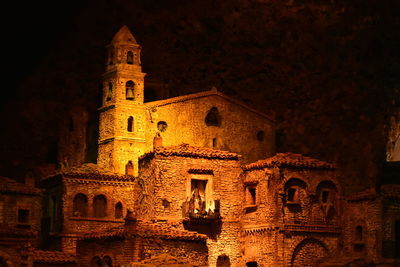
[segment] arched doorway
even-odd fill
[[[328,256],[328,250],[324,244],[320,241],[315,239],[305,239],[298,244],[294,250],[291,260],[291,267],[314,267],[318,266],[319,260],[327,256]]]

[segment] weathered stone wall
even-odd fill
[[[144,238],[142,242],[142,246],[141,259],[144,260],[159,256],[163,254],[166,254],[184,262],[186,262],[195,266],[212,266],[207,264],[208,260],[208,250],[206,245],[204,242],[194,241],[172,240],[160,239],[148,238]]]
[[[373,198],[352,201],[348,201],[344,215],[343,234],[343,242],[344,246],[343,250],[345,254],[349,254],[373,260],[382,256],[382,235],[384,234],[382,222],[383,208],[381,200]],[[359,240],[357,237],[357,227],[362,226],[362,236]]]
[[[255,261],[263,266],[307,266],[314,263],[323,256],[331,255],[338,247],[342,209],[341,190],[336,181],[336,175],[334,171],[290,168],[281,168],[275,167],[245,171],[243,176],[244,190],[245,190],[243,200],[244,204],[243,229],[243,239],[244,261],[249,262]],[[321,197],[321,184],[325,181],[330,181],[335,186],[331,196],[335,214],[328,220],[322,208]],[[288,200],[287,184],[291,184],[293,177],[304,182],[302,183],[294,183],[298,192],[296,204],[290,204]],[[246,197],[246,189],[250,186],[256,186],[256,205],[248,205]]]
[[[63,199],[63,206],[64,224],[63,228],[65,233],[83,233],[93,231],[100,231],[112,227],[117,226],[123,223],[123,218],[117,219],[115,217],[115,206],[118,202],[122,202],[123,212],[123,217],[126,215],[127,209],[132,209],[134,202],[132,195],[133,187],[133,182],[95,181],[89,181],[81,179],[70,179],[66,178]],[[87,208],[88,213],[86,217],[73,217],[73,203],[74,197],[78,194],[84,194],[88,199]],[[106,216],[102,218],[95,218],[93,214],[93,199],[99,195],[105,195],[107,202]]]
[[[86,267],[91,266],[91,262],[94,257],[98,257],[102,259],[107,256],[111,258],[113,266],[117,266],[129,263],[131,260],[126,253],[126,247],[130,247],[126,240],[114,239],[107,239],[103,240],[79,240],[77,243],[77,260],[78,266]]]
[[[240,220],[242,212],[242,189],[240,177],[241,170],[238,160],[209,159],[174,156],[165,157],[156,154],[154,159],[146,159],[142,161],[141,177],[145,176],[144,182],[146,190],[149,195],[145,198],[141,204],[143,212],[139,212],[138,216],[148,219],[153,219],[164,220],[178,228],[198,231],[209,236],[207,243],[209,254],[209,266],[215,266],[218,257],[223,255],[228,256],[230,261],[233,266],[238,266],[241,257],[240,246]],[[191,192],[190,183],[192,178],[199,179],[207,179],[207,186],[211,186],[208,197],[216,200],[220,200],[220,207],[221,223],[212,220],[198,224],[193,224],[190,220],[183,224],[182,206],[185,201],[191,198]],[[200,170],[207,170],[206,174]],[[196,173],[199,169],[201,173]]]
[[[216,145],[214,148],[238,153],[242,155],[245,162],[250,162],[272,156],[275,152],[275,129],[272,121],[256,113],[216,95],[206,97],[198,98],[161,106],[157,106],[151,110],[151,120],[146,121],[148,124],[146,133],[147,149],[151,149],[154,136],[158,133],[157,123],[163,121],[167,123],[167,129],[161,133],[164,146],[186,143],[196,146],[207,147],[213,147],[213,138],[216,138]],[[221,119],[221,126],[206,126],[205,119],[208,112],[213,106],[218,109]],[[263,137],[259,136],[260,140],[256,138],[259,131],[264,131]]]

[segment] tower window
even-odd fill
[[[123,207],[121,202],[118,202],[115,207],[115,218],[118,219],[122,218],[123,216]]]
[[[217,138],[213,138],[212,141],[212,147],[215,148],[216,148],[217,144]]]
[[[127,64],[133,65],[132,64],[134,63],[134,59],[132,58],[134,58],[133,53],[132,51],[128,51],[127,54]]]
[[[129,100],[134,100],[134,82],[130,80],[126,82],[126,99]]]
[[[134,126],[133,128],[134,119],[131,115],[128,119],[127,126],[127,131],[129,132],[133,132],[133,130]]]
[[[101,218],[106,217],[107,205],[107,201],[105,196],[103,195],[98,195],[94,198],[93,203],[93,216],[97,218]]]
[[[112,98],[113,90],[113,86],[111,82],[109,82],[108,85],[107,94],[106,101],[110,101]]]
[[[205,122],[207,126],[220,126],[221,124],[221,117],[217,108],[216,107],[212,107],[208,112],[205,118]]]
[[[125,169],[125,174],[128,175],[134,175],[134,167],[132,161],[130,161],[126,164]]]

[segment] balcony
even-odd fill
[[[185,201],[182,206],[182,213],[184,221],[201,222],[211,222],[220,219],[220,200],[211,200],[207,206],[205,201],[195,201],[193,198],[188,201]]]

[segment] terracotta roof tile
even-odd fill
[[[239,159],[239,155],[231,152],[212,149],[213,148],[191,146],[187,144],[180,144],[182,145],[163,147],[157,147],[154,151],[147,153],[140,158],[144,158],[153,155],[172,156],[176,156],[189,157],[197,158],[220,159],[226,159],[235,160]]]
[[[330,163],[298,154],[288,152],[286,153],[279,153],[272,157],[262,160],[257,161],[253,163],[246,165],[243,167],[245,170],[258,169],[275,166],[282,167],[307,168],[305,169],[335,169],[334,165]]]
[[[133,181],[135,177],[128,175],[121,175],[100,167],[96,164],[91,163],[87,163],[79,166],[73,167],[63,170],[59,173],[65,177],[76,178],[86,179],[101,180],[124,181]],[[57,175],[53,175],[45,179],[51,178]]]
[[[9,178],[5,177],[0,177],[0,192],[11,192],[25,194],[39,194],[43,191],[41,189],[31,186],[29,186],[23,183],[20,183]]]
[[[34,250],[32,253],[32,258],[34,262],[51,263],[58,263],[75,262],[76,260],[74,255],[59,251],[52,251]]]
[[[166,239],[183,240],[206,240],[207,236],[196,232],[184,230],[176,229],[163,225],[158,224],[154,224],[147,222],[138,221],[137,229],[133,232],[126,228],[120,227],[112,228],[106,231],[89,233],[83,236],[81,239],[96,239],[117,238],[124,237],[132,235],[137,235],[145,237],[153,237]]]

